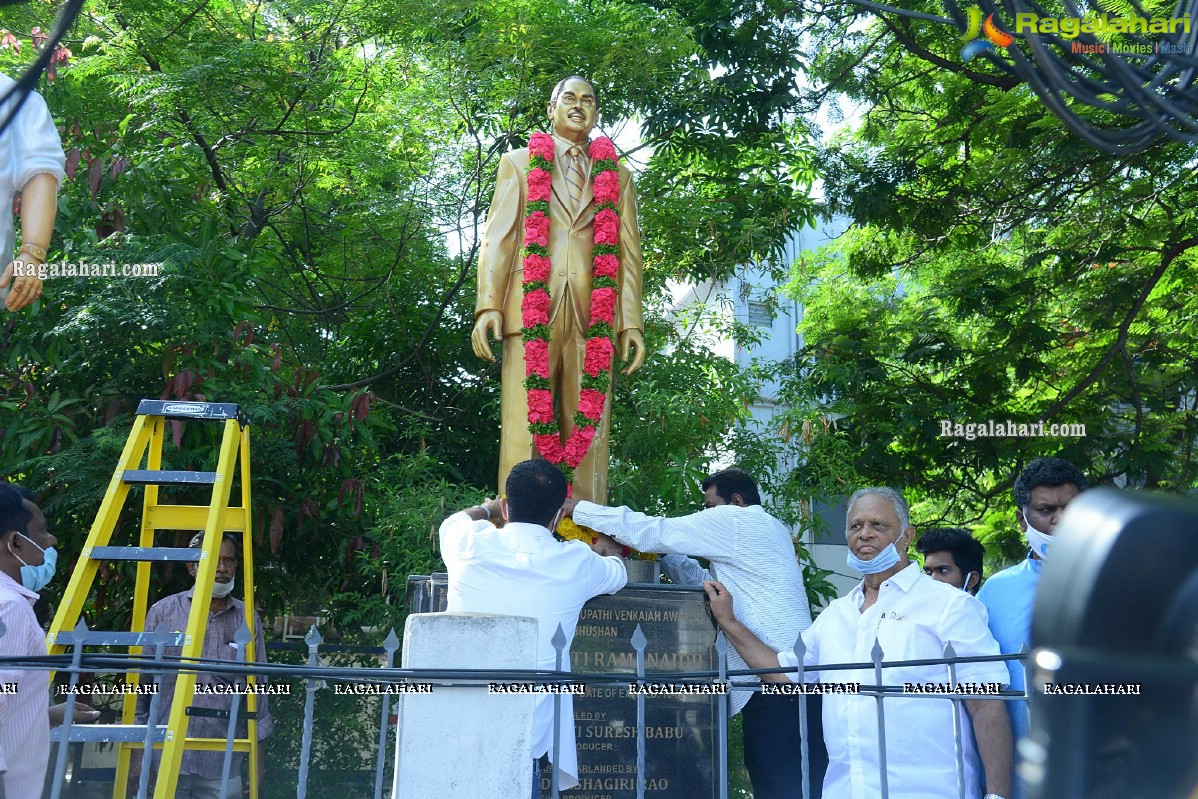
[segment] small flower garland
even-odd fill
[[[593,529],[578,524],[568,517],[562,519],[555,531],[564,541],[580,540],[589,545],[596,540],[597,534]],[[634,559],[650,561],[656,561],[659,555],[651,553],[644,553],[629,549],[628,554],[636,553]]]
[[[588,151],[592,161],[593,193],[597,209],[594,221],[593,275],[590,302],[590,324],[586,332],[584,369],[573,432],[564,444],[560,439],[549,381],[550,301],[548,282],[552,266],[548,249],[550,196],[555,154],[554,137],[545,133],[533,133],[529,143],[530,162],[526,177],[527,194],[524,227],[522,316],[529,428],[538,451],[545,459],[561,467],[569,483],[573,483],[573,473],[589,451],[604,409],[615,349],[613,339],[619,263],[618,159],[612,141],[604,136],[593,140]]]

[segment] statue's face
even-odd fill
[[[585,141],[597,121],[597,105],[593,88],[587,81],[577,78],[568,80],[554,103],[552,99],[547,107],[555,133],[563,138],[577,142]]]

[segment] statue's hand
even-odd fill
[[[471,338],[473,350],[477,357],[491,362],[495,360],[488,340],[500,340],[502,336],[502,313],[495,310],[488,310],[483,312],[477,317]]]
[[[6,299],[0,294],[0,299],[4,299],[5,307],[10,311],[19,311],[41,297],[43,282],[39,277],[27,274],[14,279],[16,261],[9,263],[0,277],[0,289],[9,289]],[[27,256],[21,259],[23,264],[35,267],[39,266],[41,262],[34,262]]]
[[[642,331],[638,329],[623,329],[619,335],[619,341],[621,352],[621,360],[628,364],[620,373],[629,375],[641,367],[645,358],[645,345]]]

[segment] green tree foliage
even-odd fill
[[[1112,158],[1081,143],[1028,90],[982,58],[963,65],[957,53],[961,41],[952,27],[836,7],[817,41],[816,71],[822,92],[839,91],[863,109],[863,124],[821,153],[827,211],[853,219],[851,230],[813,259],[795,264],[790,291],[805,304],[804,350],[784,371],[797,406],[788,423],[809,467],[795,473],[808,490],[828,498],[863,484],[896,484],[921,503],[915,517],[925,524],[969,524],[1006,545],[1006,555],[1019,554],[1009,489],[1021,466],[1035,456],[1056,454],[1081,465],[1094,481],[1170,490],[1191,489],[1198,471],[1194,448],[1198,429],[1198,331],[1192,321],[1198,302],[1198,232],[1193,150],[1165,142],[1140,155]],[[942,438],[940,420],[1082,423],[1085,438]]]
[[[39,308],[6,317],[0,349],[0,473],[40,491],[69,569],[94,516],[141,397],[238,401],[251,413],[258,593],[270,614],[288,607],[310,612],[329,601],[345,627],[380,624],[390,612],[384,599],[410,571],[426,571],[437,564],[428,531],[444,511],[492,493],[498,434],[498,372],[474,359],[469,347],[477,248],[499,157],[545,125],[545,102],[555,81],[575,71],[595,79],[608,134],[635,120],[646,130],[641,194],[654,353],[640,374],[617,384],[615,498],[662,510],[692,505],[697,475],[723,450],[755,388],[731,364],[715,363],[661,320],[660,299],[667,278],[697,274],[720,280],[747,260],[772,251],[810,214],[811,154],[793,112],[795,41],[780,5],[749,12],[748,5],[534,0],[243,3],[223,0],[192,3],[104,0],[89,5],[41,88],[60,126],[68,161],[51,261],[157,265],[156,278],[55,278]],[[6,10],[1,21],[23,46],[0,50],[2,67],[14,73],[33,61],[32,28],[51,26],[51,6],[29,3]],[[200,424],[173,426],[165,458],[172,468],[211,468],[216,438]],[[92,611],[107,626],[120,626],[128,607],[128,571],[106,571]],[[769,111],[741,100],[739,86],[768,76]],[[117,536],[132,537],[136,512],[123,515]],[[165,591],[187,583],[178,570],[163,573]],[[202,496],[177,492],[167,500],[202,501]]]

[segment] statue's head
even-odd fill
[[[586,141],[597,120],[598,108],[597,94],[592,84],[586,79],[579,76],[571,76],[564,79],[557,84],[548,103],[547,108],[554,132],[563,138],[580,143]]]

